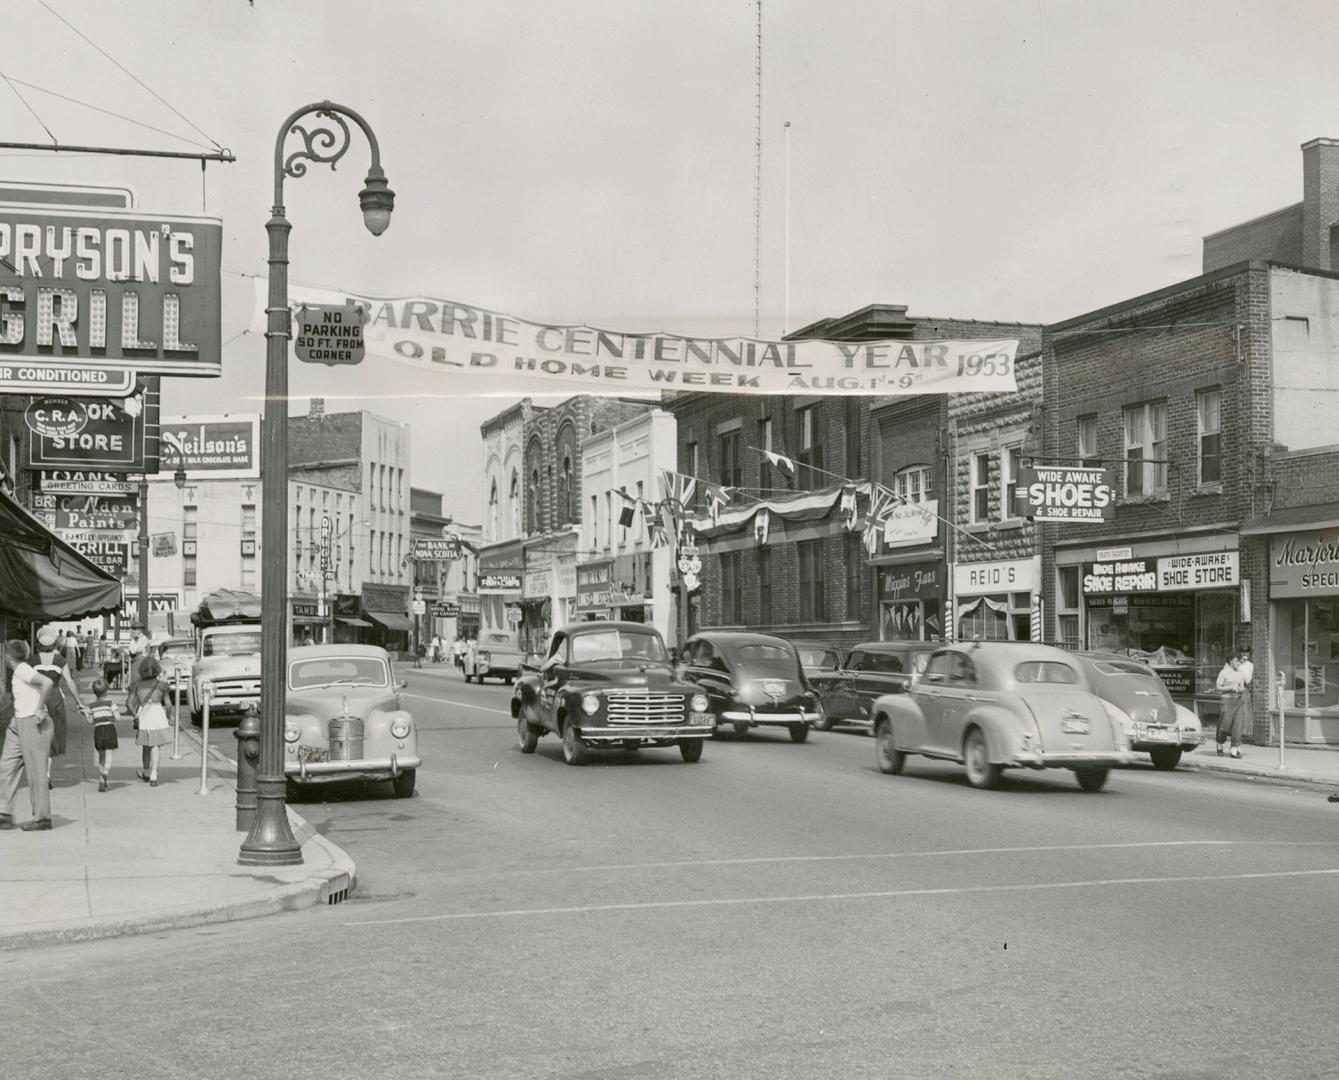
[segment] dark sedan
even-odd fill
[[[785,727],[794,742],[805,742],[811,725],[821,725],[824,713],[818,695],[809,684],[794,646],[784,638],[745,632],[710,632],[697,635],[684,644],[682,676],[697,685],[707,696],[719,727],[730,724],[736,735],[744,735],[750,728],[764,726]]]
[[[840,670],[819,672],[809,678],[821,695],[825,712],[824,729],[836,723],[851,723],[872,731],[871,715],[874,702],[883,694],[904,692],[924,670],[928,658],[937,647],[936,643],[920,641],[878,641],[860,644],[852,649]]]

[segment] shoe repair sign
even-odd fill
[[[1032,518],[1037,521],[1086,522],[1109,520],[1115,516],[1115,492],[1111,471],[1096,467],[1042,466],[1022,466],[1019,470],[1017,489],[1017,511],[1020,516]]]

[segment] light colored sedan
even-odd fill
[[[1132,759],[1123,730],[1123,713],[1092,692],[1079,661],[1061,649],[1025,642],[978,642],[940,648],[929,658],[923,675],[904,692],[878,697],[872,709],[879,769],[888,774],[901,774],[909,754],[963,763],[970,783],[979,788],[995,787],[1005,767],[1072,769],[1081,788],[1094,792],[1104,787],[1111,768]]]

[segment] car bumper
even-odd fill
[[[244,696],[210,697],[208,703],[212,715],[224,712],[241,712],[252,706],[259,707],[261,698],[257,696]],[[198,708],[203,709],[204,705],[202,701]]]
[[[720,713],[720,719],[733,723],[745,722],[757,725],[778,725],[789,726],[797,723],[816,724],[822,722],[824,714],[814,711],[799,710],[785,711],[746,709],[732,709]]]
[[[1129,735],[1130,746],[1136,751],[1145,752],[1171,747],[1192,748],[1199,745],[1203,740],[1203,733],[1173,728],[1139,728]]]
[[[421,758],[417,756],[402,757],[392,755],[386,758],[318,762],[287,760],[284,766],[285,776],[294,778],[302,782],[343,779],[353,776],[369,779],[393,779],[408,770],[417,769],[421,764]]]
[[[1054,752],[1034,753],[1024,752],[1016,755],[1014,761],[1016,765],[1033,768],[1113,767],[1131,763],[1134,759],[1130,751],[1110,751],[1108,752]]]
[[[706,738],[713,734],[715,727],[714,722],[691,722],[680,724],[652,725],[628,725],[593,727],[582,726],[579,730],[581,739],[586,742],[607,742],[616,743],[631,739],[671,740],[685,738]]]

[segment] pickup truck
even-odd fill
[[[211,716],[223,713],[242,714],[249,706],[261,704],[261,606],[259,597],[246,591],[222,589],[208,595],[190,619],[196,630],[197,658],[192,666],[188,690],[192,722],[202,722],[205,693],[209,693]]]
[[[466,683],[476,679],[481,685],[486,677],[502,679],[510,686],[521,673],[523,653],[516,645],[512,635],[505,631],[482,631],[472,655],[467,652],[464,662],[464,676]]]
[[[517,726],[517,744],[521,753],[533,754],[541,737],[551,732],[561,738],[564,761],[573,766],[585,765],[592,747],[636,750],[645,747],[677,746],[685,763],[700,760],[705,739],[715,732],[715,720],[706,695],[695,685],[677,680],[667,648],[656,628],[640,623],[596,621],[571,624],[554,631],[546,656],[537,670],[518,679],[510,707]]]

